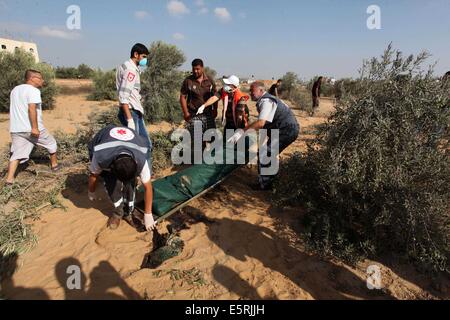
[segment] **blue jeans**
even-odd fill
[[[148,133],[146,129],[145,123],[143,117],[140,112],[134,111],[136,110],[131,109],[130,111],[136,127],[136,132],[147,141],[147,146],[148,150],[147,155],[147,160],[148,158],[150,169],[152,165],[152,142]],[[123,126],[127,127],[128,125],[127,119],[122,109],[120,109],[118,116],[119,120]]]

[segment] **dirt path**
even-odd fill
[[[151,246],[151,236],[146,233],[139,233],[123,222],[117,231],[106,230],[105,225],[112,206],[106,200],[92,203],[87,200],[85,187],[86,179],[82,173],[71,174],[68,179],[69,189],[63,191],[61,197],[67,211],[55,210],[44,214],[34,225],[34,229],[40,240],[35,249],[19,258],[15,275],[3,284],[4,292],[9,299],[239,299],[385,299],[432,298],[430,294],[423,290],[424,282],[411,268],[393,269],[379,262],[365,261],[354,268],[338,262],[322,260],[307,253],[297,235],[301,228],[299,218],[305,213],[298,209],[282,209],[271,206],[269,193],[251,191],[247,184],[257,178],[255,167],[246,166],[238,170],[220,186],[195,202],[159,227],[162,232],[169,223],[185,226],[180,235],[185,243],[185,248],[181,255],[166,262],[156,270],[141,269],[141,265]],[[305,150],[306,141],[311,138],[314,125],[324,122],[325,118],[310,118],[295,110],[304,132],[298,140],[285,151],[284,157],[297,150]],[[382,292],[368,290],[366,284],[366,269],[371,264],[381,265],[384,288]],[[67,267],[78,264],[82,269],[84,290],[68,290],[66,284],[68,278]],[[323,101],[319,115],[326,115],[332,108],[332,102]],[[255,114],[254,105],[251,112]]]

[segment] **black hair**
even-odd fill
[[[133,157],[126,154],[124,154],[117,157],[113,162],[111,166],[111,171],[114,176],[119,180],[123,182],[128,182],[133,180],[137,175],[137,164]]]
[[[134,56],[134,53],[138,53],[139,55],[144,54],[149,54],[149,52],[148,48],[144,45],[140,43],[138,43],[134,45],[131,50],[131,58],[135,57]]]
[[[26,82],[27,81],[30,80],[32,76],[38,74],[42,75],[43,74],[39,71],[33,69],[30,69],[26,70],[24,78]]]
[[[199,66],[204,67],[204,65],[203,60],[196,58],[198,59],[194,59],[192,62],[192,67],[194,67]]]
[[[277,83],[278,81],[278,83],[284,81],[282,79],[278,79]]]

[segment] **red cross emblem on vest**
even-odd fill
[[[126,135],[127,133],[127,131],[123,129],[119,129],[118,131],[117,129],[117,133],[120,135]]]
[[[133,139],[134,139],[135,135],[130,129],[126,128],[113,128],[110,132],[110,136],[118,140],[123,141],[129,141]]]

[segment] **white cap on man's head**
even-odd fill
[[[239,87],[240,81],[238,77],[234,75],[231,76],[223,79],[223,82],[228,85],[234,85],[235,87]]]

